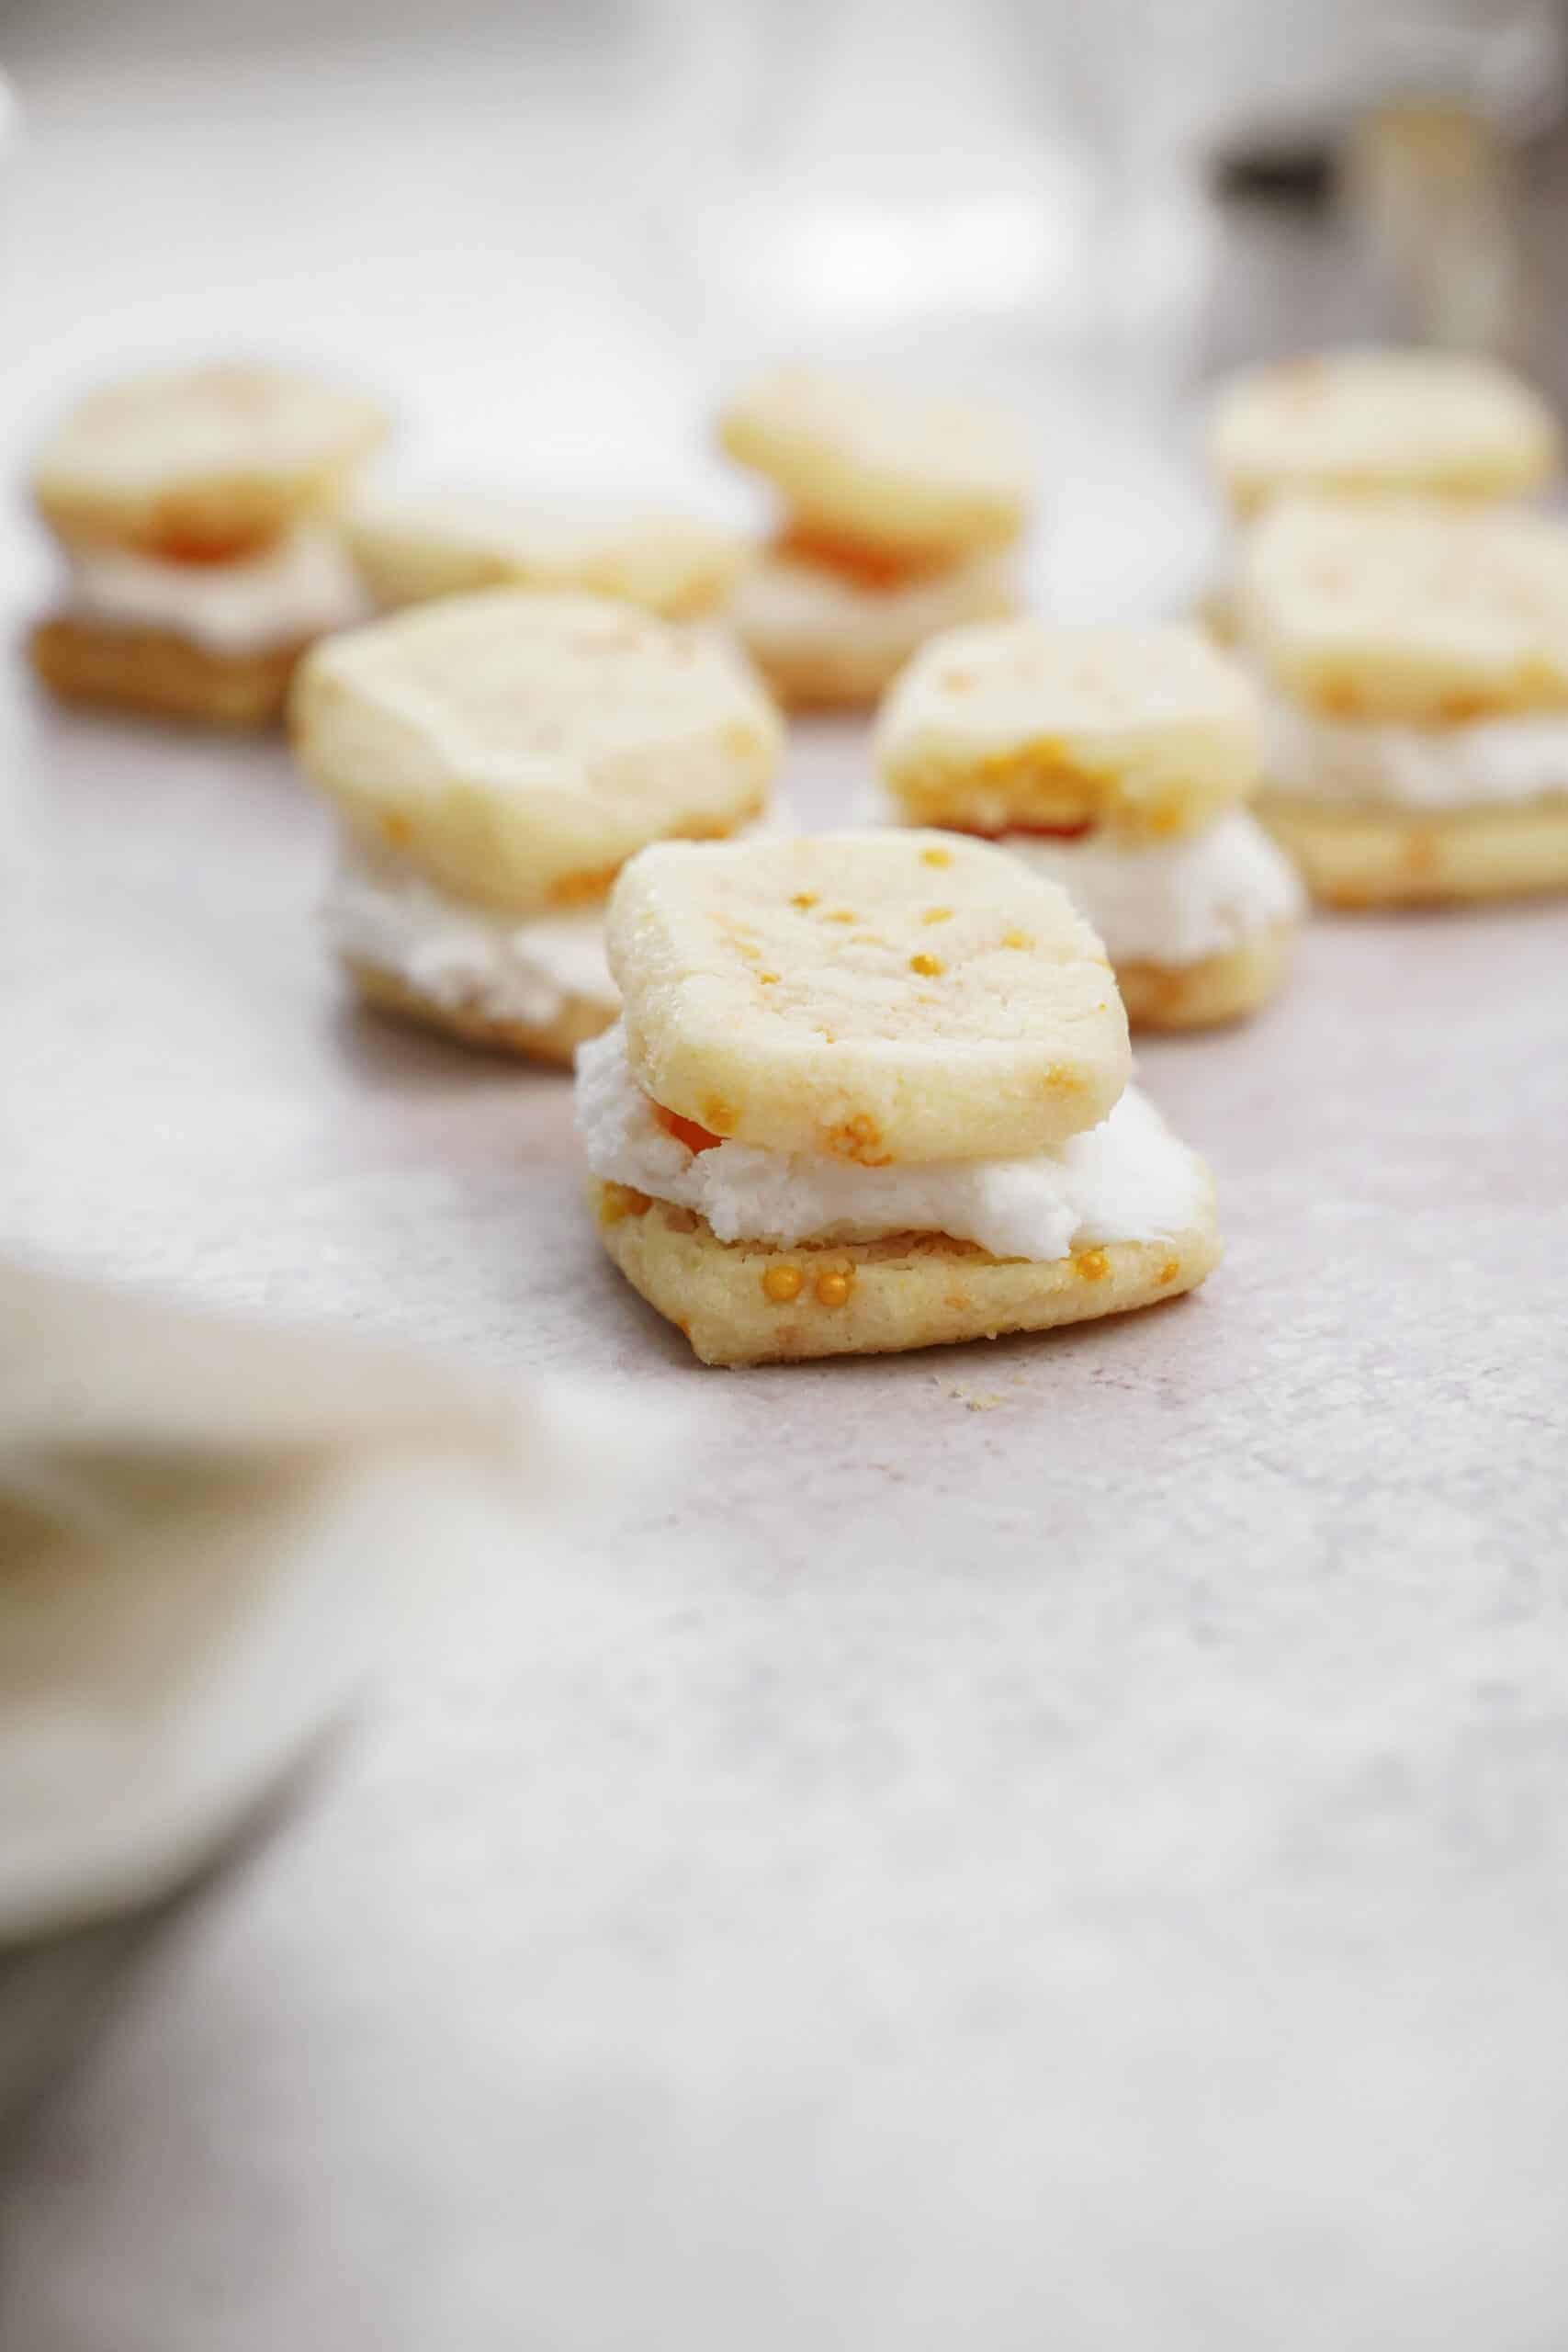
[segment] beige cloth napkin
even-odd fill
[[[447,1367],[342,1340],[200,1316],[50,1274],[0,1265],[0,1939],[73,1925],[166,1891],[231,1829],[354,1690],[409,1595],[412,1574],[431,1561],[447,1581],[465,1566],[562,1536],[585,1460],[581,1390],[513,1390]]]

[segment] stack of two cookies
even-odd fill
[[[1105,943],[1131,1021],[1148,1027],[1190,1027],[1228,1020],[1256,1009],[1279,983],[1301,911],[1302,892],[1289,863],[1243,805],[1258,783],[1264,740],[1258,695],[1246,674],[1195,630],[1178,628],[1065,628],[1025,620],[950,633],[929,645],[895,686],[880,716],[875,750],[887,813],[902,824],[942,827],[991,839],[1035,873],[1064,887]]]
[[[506,590],[426,604],[330,640],[303,667],[291,710],[300,763],[340,818],[341,861],[322,914],[329,940],[365,1000],[473,1043],[560,1063],[615,1018],[617,1000],[602,945],[604,900],[622,865],[649,843],[671,837],[725,838],[762,817],[783,741],[779,718],[762,687],[710,634],[671,627],[623,603]]]
[[[1568,526],[1551,515],[1408,501],[1364,504],[1300,500],[1277,504],[1249,537],[1237,596],[1241,639],[1265,686],[1269,742],[1265,816],[1323,899],[1346,906],[1457,899],[1568,888]]]
[[[1059,890],[990,848],[935,832],[883,831],[714,847],[658,846],[631,863],[611,899],[607,944],[624,999],[623,1021],[578,1057],[579,1116],[604,1244],[634,1285],[713,1364],[886,1351],[1051,1327],[1168,1299],[1201,1283],[1218,1257],[1208,1172],[1128,1085],[1126,1018],[1099,942]]]
[[[742,644],[782,701],[795,706],[871,705],[922,642],[939,631],[1018,609],[1016,545],[1029,520],[1034,495],[1034,469],[1027,437],[1012,415],[972,400],[951,400],[795,366],[777,369],[739,394],[719,416],[718,437],[727,453],[761,478],[784,503],[782,526],[739,578],[728,618]]]
[[[335,527],[335,512],[356,469],[385,436],[389,420],[375,403],[339,388],[270,368],[218,365],[135,379],[85,398],[40,453],[32,477],[36,504],[70,565],[67,604],[33,631],[29,656],[42,681],[62,697],[218,724],[263,725],[279,717],[296,662],[313,639],[364,617],[364,601]]]

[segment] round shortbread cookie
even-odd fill
[[[1018,1155],[1046,1149],[1102,1119],[1124,1089],[1131,1066],[1124,1013],[1100,943],[1063,893],[993,848],[926,832],[882,830],[706,848],[665,844],[635,861],[612,895],[605,931],[609,963],[623,993],[628,1058],[638,1083],[658,1104],[717,1136],[773,1150],[811,1152],[865,1164]]]
[[[744,547],[737,536],[710,522],[658,509],[550,496],[437,491],[378,494],[356,500],[344,518],[345,535],[364,581],[378,605],[387,608],[499,586],[588,593],[623,601],[673,620],[699,616],[724,604],[739,569]]]
[[[1280,503],[1247,537],[1237,584],[1242,642],[1273,685],[1331,718],[1431,727],[1568,706],[1568,524],[1551,516],[1510,511],[1468,513],[1417,500],[1358,504],[1303,500]]]
[[[1257,368],[1223,386],[1213,406],[1207,438],[1210,463],[1235,506],[1246,512],[1283,492],[1304,490],[1348,495],[1411,492],[1473,501],[1506,497],[1532,489],[1555,471],[1560,457],[1558,428],[1547,405],[1529,385],[1495,361],[1454,353],[1372,348],[1302,357]]]
[[[857,545],[930,555],[959,553],[1006,543],[1016,537],[1028,521],[1034,496],[1035,464],[1025,431],[1014,415],[981,401],[913,394],[906,390],[795,366],[778,368],[745,389],[720,413],[717,437],[729,455],[772,482],[794,515],[828,536]]]
[[[1296,861],[1311,891],[1323,903],[1348,909],[1466,900],[1568,890],[1568,786],[1563,792],[1524,804],[1429,812],[1326,804],[1269,794],[1258,799],[1258,814]]]
[[[33,474],[34,497],[45,520],[68,545],[121,545],[167,560],[214,560],[255,549],[307,514],[334,505],[351,471],[382,442],[390,427],[386,412],[365,396],[294,373],[254,364],[229,364],[151,375],[99,390],[82,400],[39,454]]]
[[[874,754],[883,785],[907,820],[994,834],[1015,829],[1101,826],[1130,842],[1196,832],[1249,793],[1257,781],[1262,755],[1262,718],[1251,681],[1196,629],[1174,626],[1066,628],[1028,618],[954,631],[926,645],[896,684],[878,719]]]
[[[986,551],[883,588],[861,585],[838,570],[768,548],[740,575],[727,616],[743,646],[774,692],[789,707],[863,707],[874,703],[926,640],[945,630],[969,623],[1005,616],[1017,610],[1020,599],[1015,560],[1010,553]]]
[[[1219,952],[1190,965],[1170,966],[1145,960],[1119,962],[1114,971],[1133,1030],[1179,1031],[1218,1026],[1252,1014],[1275,993],[1283,981],[1298,932],[1295,923],[1278,923],[1227,951]]]
[[[208,649],[171,631],[102,626],[64,614],[37,625],[27,640],[28,660],[39,679],[62,700],[221,727],[261,728],[279,722],[303,646],[296,645],[251,653],[229,653]]]
[[[587,996],[570,997],[552,1019],[542,1023],[497,1017],[477,1004],[447,1002],[419,989],[400,975],[384,970],[355,957],[344,957],[344,966],[362,1000],[376,1010],[392,1013],[470,1046],[571,1069],[578,1047],[602,1034],[616,1019],[616,1007]]]
[[[858,1244],[798,1244],[785,1250],[750,1242],[722,1243],[696,1215],[614,1184],[594,1182],[589,1193],[606,1251],[641,1296],[684,1334],[701,1362],[727,1365],[889,1352],[1046,1329],[1140,1308],[1194,1289],[1215,1268],[1222,1251],[1211,1205],[1200,1223],[1167,1240],[1111,1243],[1053,1261],[998,1260],[975,1246],[935,1234],[906,1234]]]
[[[364,840],[391,847],[440,888],[523,914],[597,897],[627,857],[657,839],[724,837],[761,812],[782,747],[783,729],[773,702],[739,660],[703,630],[679,628],[606,599],[502,590],[426,605],[320,644],[303,664],[291,702],[292,722],[302,766]]]

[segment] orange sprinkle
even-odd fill
[[[776,985],[781,978],[777,972],[765,972],[758,975],[759,984],[764,986]]]
[[[1157,1279],[1160,1284],[1167,1284],[1175,1280],[1180,1272],[1179,1261],[1173,1257],[1164,1261],[1159,1271]]]
[[[599,1204],[599,1222],[604,1227],[612,1226],[629,1216],[635,1217],[646,1215],[651,1206],[650,1197],[632,1188],[607,1182],[602,1189]]]
[[[762,1278],[762,1288],[767,1298],[774,1304],[788,1304],[798,1296],[803,1286],[803,1277],[799,1269],[792,1263],[783,1263],[768,1269]]]
[[[694,1155],[717,1147],[723,1139],[721,1136],[698,1123],[673,1112],[655,1102],[652,1106],[656,1120],[667,1132]]]
[[[816,1295],[819,1303],[829,1308],[841,1307],[848,1302],[852,1285],[852,1276],[842,1272],[829,1272],[818,1276],[815,1286]]]
[[[927,926],[938,924],[952,919],[954,910],[949,906],[935,906],[925,910],[921,917],[922,923]]]
[[[1032,948],[1034,943],[1031,935],[1016,927],[1004,932],[1001,942],[1002,946],[1009,949],[1026,950]]]
[[[952,863],[952,854],[944,849],[937,848],[929,848],[921,853],[921,862],[930,867],[948,867]]]
[[[1087,1282],[1097,1282],[1105,1278],[1110,1272],[1110,1262],[1106,1250],[1097,1248],[1078,1254],[1075,1259],[1075,1268],[1080,1278]]]
[[[936,977],[943,973],[945,967],[941,959],[928,954],[920,953],[910,957],[909,966],[911,970],[923,977]]]
[[[829,911],[824,919],[829,922],[838,924],[854,924],[862,919],[852,910],[840,909]]]
[[[811,892],[802,892],[793,896],[790,903],[795,907],[801,910],[808,910],[818,903],[818,895]]]

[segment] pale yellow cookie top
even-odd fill
[[[366,493],[354,502],[344,519],[346,537],[367,584],[378,603],[387,607],[506,584],[556,591],[580,591],[621,599],[671,618],[692,617],[724,603],[741,563],[745,548],[739,536],[705,518],[639,504],[546,494],[437,490]]]
[[[1479,499],[1513,495],[1536,486],[1556,470],[1560,439],[1551,412],[1530,386],[1495,361],[1460,354],[1395,349],[1363,349],[1300,357],[1254,369],[1222,387],[1212,407],[1208,435],[1209,461],[1228,495],[1244,510],[1291,489],[1348,494],[1401,491]]]
[[[349,472],[384,439],[390,423],[383,408],[362,394],[288,370],[251,363],[230,363],[149,374],[90,392],[76,404],[39,453],[32,476],[35,497],[44,517],[70,542],[126,544],[163,554],[220,554],[265,542],[301,514],[333,502]]]
[[[1100,944],[1058,888],[1036,878],[1000,851],[935,833],[878,830],[700,848],[661,845],[631,863],[613,893],[606,929],[610,964],[623,992],[628,1058],[638,1082],[659,1105],[719,1136],[779,1152],[809,1152],[868,1164],[1021,1155],[1044,1150],[1103,1119],[1123,1090],[1131,1068],[1125,1015]]]
[[[930,640],[895,684],[878,718],[874,755],[886,791],[908,820],[999,833],[1018,827],[1102,825],[1131,839],[1174,836],[1198,829],[1254,788],[1262,758],[1261,717],[1255,690],[1242,670],[1197,629],[1177,625],[1066,627],[1026,617],[949,632]]]
[[[1506,713],[1568,707],[1568,522],[1517,511],[1468,511],[1421,502],[1363,503],[1294,500],[1273,507],[1248,537],[1239,574],[1237,612],[1244,642],[1268,678],[1288,694],[1334,717],[1438,727]]]
[[[795,518],[830,539],[911,554],[953,554],[1010,541],[1026,525],[1034,496],[1036,466],[1025,429],[1010,413],[979,401],[935,396],[800,366],[777,367],[736,395],[719,414],[716,432],[725,450],[774,485]]]
[[[723,836],[761,813],[782,746],[782,722],[751,673],[709,636],[604,599],[505,589],[432,603],[324,641],[307,658],[295,685],[291,717],[301,763],[359,834],[400,852],[438,886],[522,912],[601,896],[620,864],[649,842],[669,836]]]

